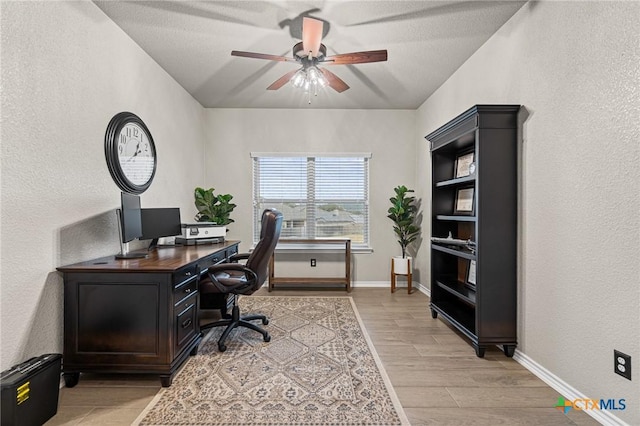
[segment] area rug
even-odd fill
[[[198,355],[191,357],[174,379],[172,386],[162,389],[133,424],[140,425],[400,425],[409,423],[361,321],[351,297],[315,297],[247,296],[240,298],[241,312],[266,314],[270,321],[266,328],[272,336],[270,343],[263,342],[260,334],[244,328],[235,329],[227,340],[227,352],[218,352],[217,341],[224,328],[212,328],[200,347]]]

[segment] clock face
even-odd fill
[[[150,185],[155,174],[157,162],[155,147],[153,139],[148,129],[142,120],[134,114],[127,112],[122,112],[113,117],[107,128],[105,139],[105,154],[109,170],[115,182],[123,191],[135,194],[139,194],[145,191]]]
[[[155,169],[155,150],[152,149],[149,137],[141,127],[136,123],[126,123],[120,131],[117,144],[119,164],[125,177],[135,185],[142,186],[148,182],[154,173]]]

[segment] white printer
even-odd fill
[[[176,238],[176,244],[194,245],[196,244],[217,243],[224,242],[226,231],[226,226],[213,224],[208,222],[199,222],[197,223],[186,223],[181,224],[181,231],[182,229],[181,237]]]

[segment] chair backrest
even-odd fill
[[[283,218],[282,213],[274,209],[265,209],[262,215],[260,239],[247,260],[246,267],[254,271],[259,278],[253,288],[254,291],[261,287],[267,278],[268,272],[269,261],[274,251],[280,236]]]

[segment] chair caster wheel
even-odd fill
[[[264,342],[270,342],[271,338],[272,337],[268,334],[264,335],[263,338]]]
[[[226,345],[222,344],[218,344],[218,348],[220,352],[225,352],[227,348]]]
[[[265,319],[262,320],[262,324],[264,325],[268,325],[269,324],[269,320],[265,318]]]

